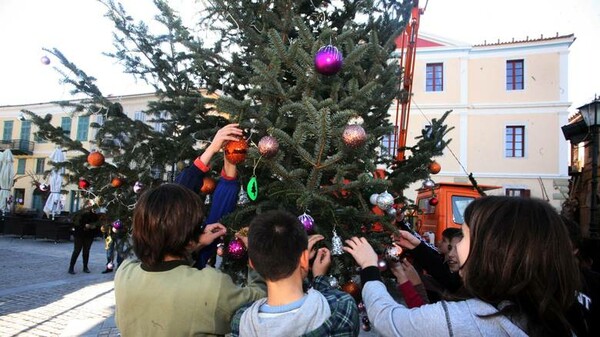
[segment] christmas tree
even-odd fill
[[[50,125],[51,116],[41,117],[30,111],[25,111],[39,127],[38,135],[67,149],[81,153],[62,165],[67,168],[70,182],[76,183],[83,176],[95,190],[85,189],[81,191],[98,197],[98,203],[107,207],[112,217],[128,221],[138,195],[130,188],[136,181],[148,186],[171,180],[174,174],[198,155],[219,127],[231,122],[238,123],[247,132],[243,141],[226,144],[224,154],[237,161],[242,187],[237,209],[221,221],[234,232],[248,224],[255,214],[272,209],[285,209],[299,216],[308,232],[323,234],[326,239],[319,244],[329,246],[335,257],[331,272],[343,285],[356,273],[352,260],[340,251],[341,240],[357,235],[367,237],[383,255],[389,242],[389,233],[396,229],[395,222],[410,205],[401,193],[410,183],[428,178],[431,158],[440,154],[448,142],[443,117],[433,122],[409,148],[406,160],[398,161],[387,151],[381,140],[395,131],[389,119],[390,105],[401,96],[398,83],[402,72],[392,55],[397,37],[406,23],[412,1],[369,0],[365,1],[273,0],[209,1],[199,12],[199,27],[210,27],[215,42],[206,41],[186,27],[176,12],[163,1],[154,0],[160,14],[157,19],[164,29],[154,36],[144,22],[136,23],[120,4],[103,0],[108,9],[108,16],[115,24],[115,41],[118,51],[109,55],[123,64],[126,72],[156,87],[156,98],[144,111],[149,121],[163,123],[164,129],[160,132],[128,117],[121,106],[103,95],[94,83],[95,79],[78,68],[56,49],[47,50],[62,61],[59,70],[74,93],[87,95],[83,100],[58,103],[78,115],[105,115],[103,125],[97,124],[96,147],[109,161],[100,167],[91,168],[87,162],[90,150],[65,136],[60,128]],[[233,274],[247,262],[225,255],[224,268]],[[112,182],[117,176],[127,183],[117,188]],[[213,168],[218,169],[222,159],[215,155]],[[170,169],[172,173],[165,179],[162,173]]]

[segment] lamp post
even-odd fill
[[[600,238],[598,224],[597,214],[598,202],[597,198],[598,184],[598,153],[599,149],[598,138],[598,130],[600,121],[600,117],[599,115],[600,111],[599,107],[600,103],[600,99],[596,96],[593,101],[583,106],[579,107],[579,110],[590,130],[591,134],[591,148],[592,154],[591,173],[592,177],[591,182],[591,198],[590,213],[589,234],[590,238]]]

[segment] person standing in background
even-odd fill
[[[71,257],[68,273],[71,274],[75,274],[74,266],[81,252],[83,251],[82,255],[83,261],[83,272],[90,273],[88,266],[90,249],[94,239],[98,231],[98,222],[101,218],[100,214],[97,213],[96,210],[91,207],[87,207],[78,212],[74,217],[74,223],[73,234],[74,248]]]

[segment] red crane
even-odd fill
[[[398,39],[400,50],[399,62],[402,72],[400,80],[400,94],[397,100],[395,125],[394,144],[397,151],[396,160],[402,162],[405,158],[405,149],[407,138],[407,130],[408,126],[412,92],[412,87],[415,63],[417,40],[420,18],[426,8],[419,8],[419,0],[414,0],[410,20],[405,29]]]

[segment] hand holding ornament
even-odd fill
[[[211,244],[215,240],[225,235],[226,233],[226,227],[219,223],[213,223],[215,224],[210,224],[205,227],[198,240],[198,244],[197,249],[201,249]]]
[[[330,267],[331,261],[331,255],[329,249],[323,247],[323,248],[318,249],[315,260],[314,261],[312,267],[313,276],[315,277],[325,275]]]

